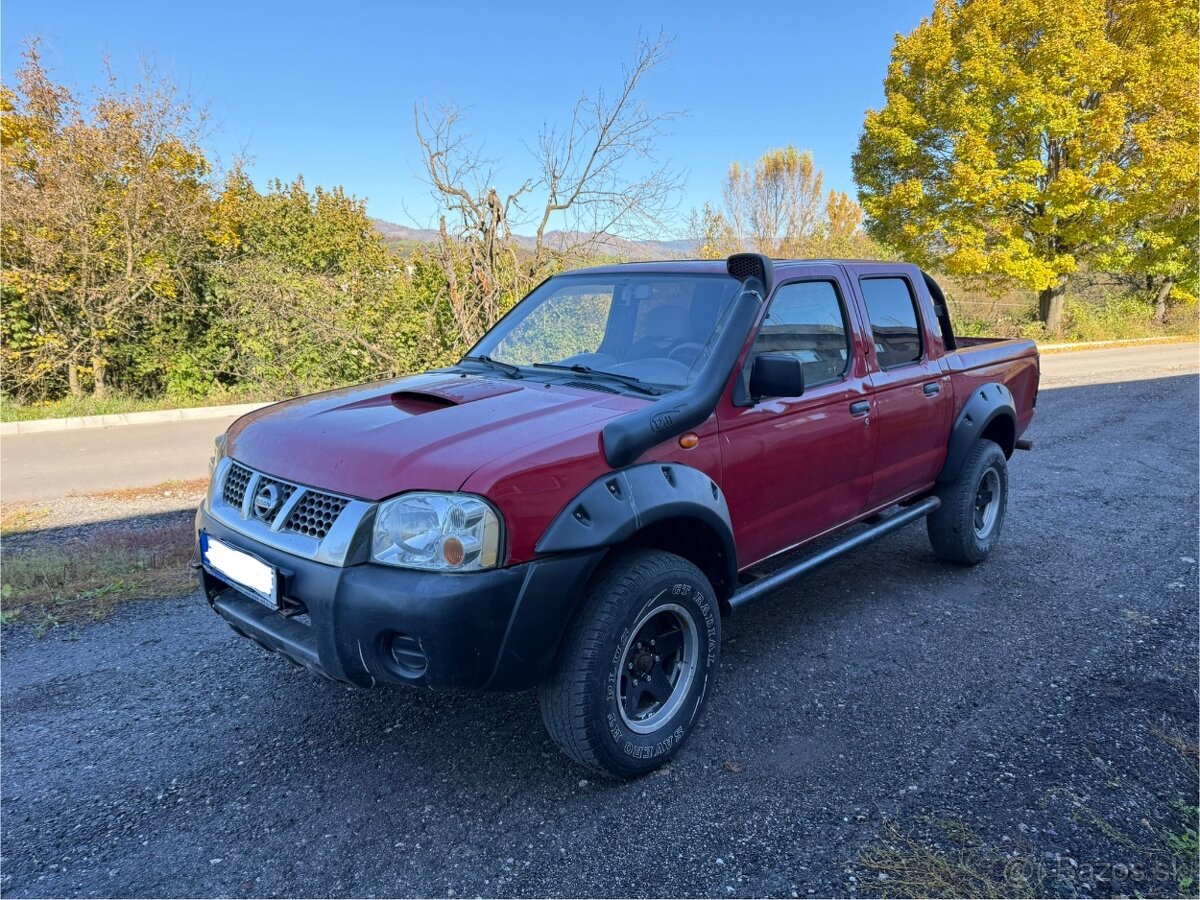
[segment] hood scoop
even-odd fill
[[[390,394],[392,406],[405,412],[416,414],[486,399],[510,393],[522,389],[517,385],[474,376],[457,376]]]
[[[454,400],[442,395],[420,391],[400,391],[390,395],[391,405],[402,412],[412,415],[418,415],[423,413],[458,405]]]
[[[350,402],[327,407],[315,413],[319,416],[391,407],[408,415],[417,415],[511,393],[521,390],[521,386],[475,377],[444,377],[437,380],[422,382],[417,379],[408,379],[414,386],[407,389],[372,393]]]

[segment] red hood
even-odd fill
[[[542,383],[438,372],[338,390],[279,403],[246,415],[232,425],[228,433],[228,453],[233,459],[282,479],[374,501],[408,490],[457,490],[480,467],[498,457],[531,446],[542,448],[583,427],[594,427],[598,439],[603,423],[644,403],[637,399]]]

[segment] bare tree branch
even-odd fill
[[[469,346],[520,296],[564,259],[592,254],[618,235],[648,234],[664,225],[676,208],[683,177],[668,164],[656,162],[656,144],[666,125],[680,114],[652,111],[641,95],[642,81],[665,60],[669,42],[662,33],[655,39],[639,39],[631,66],[623,68],[619,89],[611,97],[602,89],[577,99],[566,128],[544,127],[531,151],[536,172],[505,193],[497,190],[494,165],[460,133],[461,113],[452,106],[431,113],[414,107],[414,123],[426,181],[439,207],[437,259],[447,286],[447,302],[462,345]],[[543,197],[532,241],[514,237],[513,228],[522,224],[526,201],[533,195]],[[557,217],[563,226],[555,233],[549,228]]]

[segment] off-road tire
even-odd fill
[[[717,679],[721,630],[720,611],[711,584],[694,564],[669,552],[639,548],[620,551],[604,562],[591,581],[582,604],[563,641],[551,673],[537,690],[544,723],[552,739],[567,755],[585,767],[615,778],[632,778],[656,769],[675,753],[696,724]],[[670,656],[652,673],[660,690],[663,676],[672,685],[669,702],[663,702],[644,722],[631,715],[629,704],[648,695],[647,708],[659,702],[647,687],[633,688],[634,665],[653,666],[645,660],[658,658],[635,648],[650,645],[641,639],[678,619],[681,645],[687,648],[686,634],[694,634],[692,659]],[[663,672],[676,659],[675,682]],[[667,627],[660,635],[663,645],[674,642]],[[632,728],[652,728],[651,732],[639,733]],[[685,686],[683,672],[691,672]],[[689,617],[695,631],[689,631]]]
[[[999,540],[1004,522],[1008,496],[1007,460],[1001,448],[991,440],[979,439],[972,448],[958,477],[940,487],[937,493],[943,503],[939,509],[927,517],[928,534],[935,554],[945,561],[971,566],[978,564],[988,556]],[[980,531],[979,502],[987,484],[988,495],[995,495],[995,507],[990,517],[985,513],[986,530]]]

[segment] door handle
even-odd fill
[[[931,383],[927,383],[923,385],[923,392],[925,396],[930,397],[938,395],[940,392],[940,385],[935,382]]]
[[[870,410],[870,405],[869,401],[863,400],[851,404],[849,409],[852,416],[859,417],[869,414]]]

